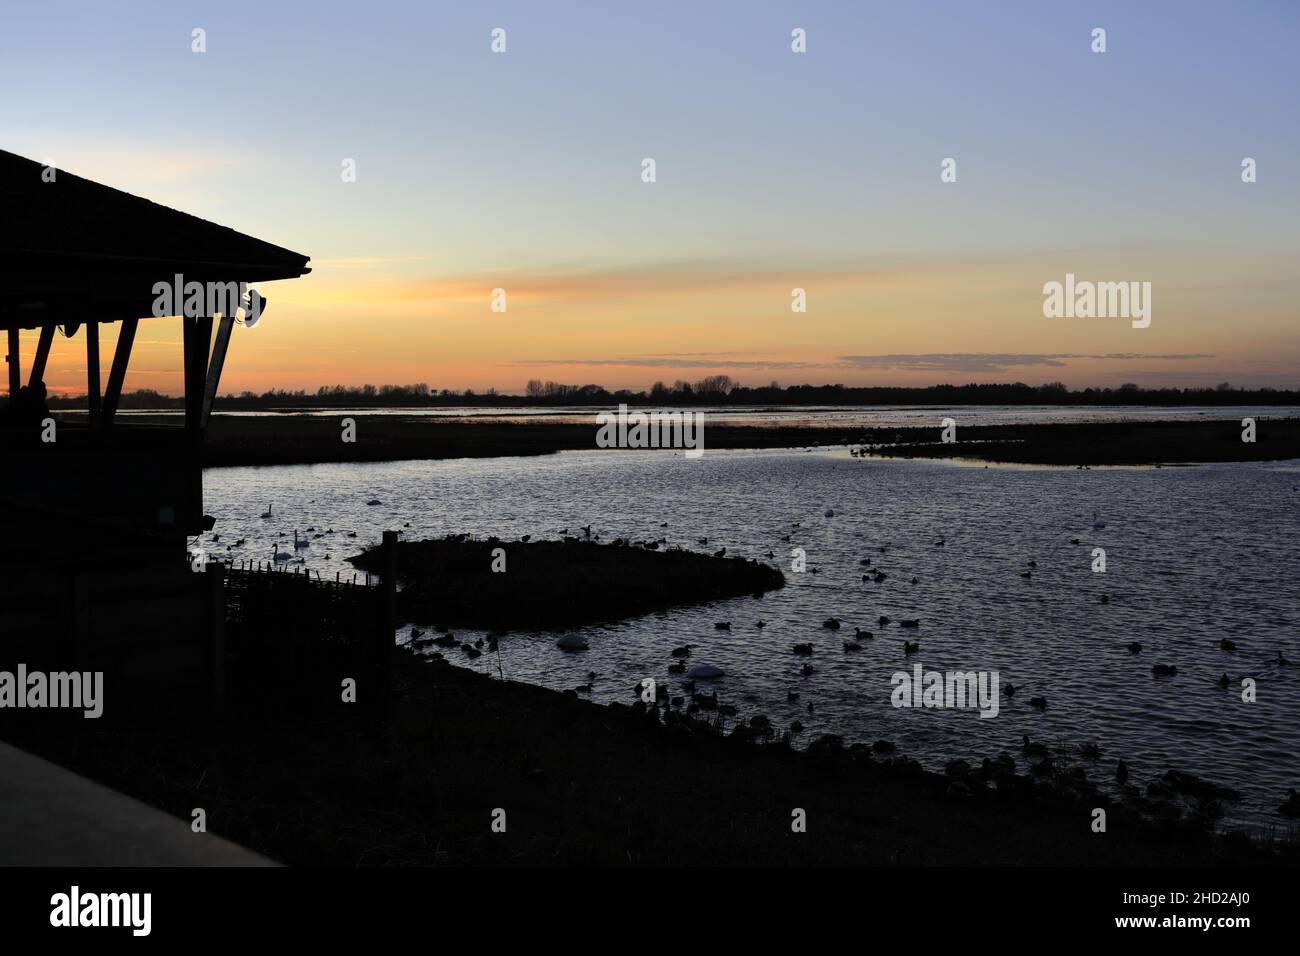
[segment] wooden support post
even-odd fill
[[[206,427],[217,390],[225,361],[234,324],[234,317],[223,315],[218,326],[217,334],[212,346],[212,354],[208,366],[201,413],[201,426]]]
[[[100,419],[100,365],[99,342],[99,322],[93,319],[86,322],[87,382],[89,421],[92,427],[97,427]]]
[[[47,321],[42,327],[38,344],[29,377],[29,385],[34,385],[43,379],[56,328],[56,324]]]
[[[202,430],[202,403],[213,320],[211,315],[192,319],[184,318],[186,338],[185,363],[186,426],[188,431],[196,434]]]
[[[11,398],[17,395],[21,385],[19,331],[16,327],[10,327],[8,331],[8,350],[7,357],[9,376],[9,394]]]
[[[134,317],[122,321],[103,401],[103,425],[107,428],[111,425],[120,400],[121,392],[139,320]]]

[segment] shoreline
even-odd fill
[[[1241,420],[1063,423],[1003,425],[958,424],[954,444],[940,441],[940,427],[852,428],[840,424],[825,426],[705,426],[704,450],[805,448],[847,446],[868,451],[866,457],[956,458],[994,463],[1072,466],[1193,464],[1215,462],[1274,461],[1300,458],[1300,417],[1258,420],[1255,442],[1243,441]],[[355,443],[343,442],[341,421],[325,416],[216,417],[209,424],[203,454],[204,467],[221,467],[531,456],[578,450],[596,450],[596,424],[452,422],[396,415],[346,416],[355,421]]]
[[[81,747],[75,728],[41,725],[41,733],[8,734],[16,744],[187,820],[193,807],[205,806],[211,831],[286,864],[327,866],[476,864],[713,865],[762,864],[953,865],[1276,865],[1296,862],[1296,844],[1283,840],[1259,843],[1239,834],[1213,836],[1179,824],[1154,824],[1101,796],[1079,797],[1068,778],[1051,785],[1031,777],[1019,752],[1014,783],[1001,792],[924,770],[906,758],[890,761],[827,736],[798,751],[782,742],[758,743],[715,716],[725,734],[702,720],[652,718],[629,690],[628,705],[600,706],[560,692],[477,673],[398,650],[393,655],[394,712],[386,723],[371,723],[341,704],[324,713],[267,719],[242,708],[224,722],[170,727],[105,723],[94,748]],[[1095,805],[1108,808],[1108,833],[1092,833],[1089,823]],[[494,833],[489,825],[496,807],[506,811],[507,833]],[[807,832],[792,832],[793,810],[807,812]]]

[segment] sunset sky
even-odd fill
[[[311,276],[262,286],[270,307],[256,330],[237,330],[222,391],[424,381],[434,388],[520,390],[530,377],[627,388],[724,372],[745,383],[931,384],[937,382],[1062,380],[1072,385],[1300,385],[1300,56],[1300,5],[1288,0],[1114,3],[741,2],[577,3],[252,3],[8,4],[0,18],[0,147],[311,255]],[[1152,282],[1152,326],[1135,330],[1126,319],[1044,319],[1042,286],[1071,272],[1083,280]],[[179,330],[174,320],[143,323],[126,389],[180,390]],[[84,344],[59,337],[47,380],[57,392],[85,390]],[[791,313],[791,288],[807,289],[807,314]],[[957,183],[939,182],[944,157],[957,159]],[[1242,158],[1258,161],[1258,183],[1241,182]],[[1090,52],[1092,28],[1106,28],[1107,53]],[[807,53],[790,52],[793,28],[807,30]],[[494,27],[507,30],[507,53],[490,52]],[[191,53],[192,29],[206,29],[207,53]],[[495,287],[506,289],[508,312],[489,310]],[[657,183],[641,182],[644,157],[656,160]],[[343,159],[356,159],[357,182],[342,182]]]

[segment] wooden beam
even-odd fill
[[[201,426],[206,427],[219,384],[235,320],[233,316],[222,315],[218,327],[216,337],[213,343],[211,358],[208,366],[201,415]]]
[[[9,327],[8,332],[8,348],[7,359],[9,375],[9,394],[11,398],[17,395],[21,385],[19,335],[17,327]]]
[[[100,371],[99,322],[93,319],[86,322],[87,380],[89,421],[92,427],[97,427],[100,419]]]
[[[121,393],[139,321],[136,317],[122,320],[113,361],[104,395],[103,414],[103,425],[107,428],[111,425],[120,401]]]
[[[211,315],[192,319],[184,318],[187,340],[185,363],[186,427],[193,433],[202,429],[202,406],[213,320]]]
[[[35,356],[29,377],[29,385],[34,386],[37,382],[42,381],[55,332],[57,327],[55,323],[46,322],[42,327]]]

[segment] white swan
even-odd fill
[[[280,563],[289,561],[292,557],[290,553],[278,551],[279,543],[278,541],[273,548],[273,558],[275,562]]]
[[[268,505],[267,511],[260,516],[263,520],[272,518],[272,505]]]
[[[301,550],[309,547],[309,542],[306,538],[300,539],[298,537],[298,533],[297,529],[294,529],[294,544],[295,550]]]

